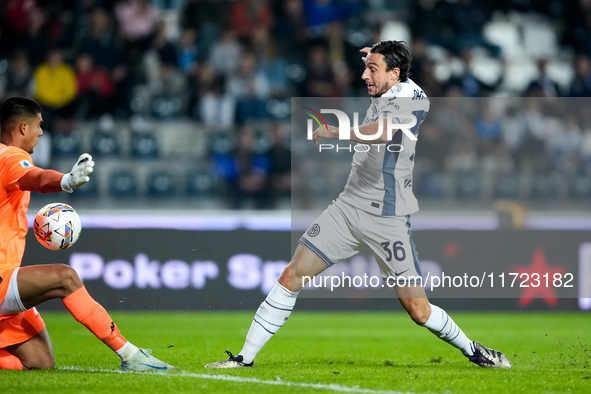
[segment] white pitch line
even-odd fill
[[[133,374],[156,375],[172,377],[178,376],[183,377],[212,380],[228,381],[232,382],[261,384],[281,386],[308,388],[323,390],[329,390],[337,392],[352,393],[375,394],[409,394],[409,392],[402,392],[386,390],[376,390],[357,387],[342,386],[335,384],[305,383],[277,380],[264,380],[256,378],[252,378],[228,375],[223,375],[203,374],[183,372],[173,373],[147,372],[140,372],[102,369],[87,369],[76,367],[58,367],[57,369],[62,370],[84,372],[114,373],[125,374],[131,373]]]

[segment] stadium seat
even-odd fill
[[[92,152],[93,156],[100,157],[112,157],[119,156],[121,152],[121,143],[118,135],[109,132],[97,131],[93,137],[92,142]]]
[[[524,48],[525,52],[533,58],[546,57],[554,57],[558,52],[557,44],[558,42],[557,34],[554,26],[548,21],[535,17],[527,16],[523,21],[521,30],[523,35]]]
[[[53,136],[53,153],[56,157],[69,156],[78,156],[81,152],[81,146],[80,137],[78,133],[74,132],[67,134],[58,134]]]
[[[176,181],[174,175],[168,172],[161,171],[157,171],[148,175],[147,182],[147,187],[148,195],[152,197],[156,197],[160,198],[165,197],[174,197],[176,194]]]
[[[397,40],[405,41],[410,45],[412,45],[412,35],[407,23],[399,21],[390,20],[384,23],[382,27],[380,35],[382,40],[392,39],[390,38],[395,36]]]
[[[133,172],[122,171],[118,171],[111,174],[109,181],[109,190],[111,195],[115,197],[122,198],[129,198],[136,197],[138,193],[137,180]]]
[[[153,159],[159,156],[160,145],[158,140],[154,134],[143,132],[137,132],[133,134],[132,141],[132,154],[135,158],[142,159]]]
[[[479,174],[469,173],[466,173],[457,175],[456,184],[456,197],[460,199],[476,199],[480,197],[481,191],[481,180]]]
[[[523,92],[528,86],[530,81],[532,81],[538,74],[534,60],[526,59],[522,59],[520,60],[513,60],[508,63],[505,71],[505,75],[503,83],[504,88],[516,92]]]
[[[208,148],[211,154],[226,154],[232,151],[236,146],[237,142],[235,136],[229,133],[224,132],[221,132],[210,135],[207,142]]]
[[[191,171],[187,174],[186,181],[186,189],[187,195],[194,197],[204,197],[213,195],[215,191],[217,185],[218,179],[215,174],[211,171],[205,170],[198,170],[196,171]]]
[[[472,66],[472,70],[479,80],[483,82],[488,84],[493,85],[502,77],[502,73],[503,69],[500,61],[494,58],[487,56],[475,55],[473,61]]]
[[[289,99],[270,99],[266,104],[266,110],[270,117],[274,119],[286,119],[290,114],[291,108]]]
[[[497,178],[494,186],[494,190],[493,194],[495,199],[515,199],[519,198],[520,185],[518,176],[513,174],[502,174]]]
[[[492,21],[485,24],[483,31],[484,38],[490,42],[501,47],[504,57],[509,57],[520,56],[522,51],[521,37],[517,23],[513,21],[503,21],[499,20],[497,21]]]
[[[157,119],[166,119],[175,118],[179,116],[181,112],[182,108],[182,103],[181,99],[177,97],[163,96],[157,96],[152,100],[151,107],[152,116]]]
[[[570,181],[569,190],[569,197],[576,199],[587,199],[591,198],[591,178],[582,174],[575,175]]]
[[[557,196],[557,185],[555,177],[551,174],[539,174],[534,177],[531,192],[531,198],[534,199],[540,200],[555,199]]]

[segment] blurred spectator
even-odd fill
[[[142,55],[151,45],[156,31],[157,23],[160,19],[160,14],[157,8],[147,0],[121,0],[114,8],[119,34],[126,44],[129,61],[133,64],[139,62]]]
[[[54,125],[56,126],[56,131],[66,132],[71,131],[72,126],[71,122],[77,109],[77,103],[75,100],[77,93],[77,87],[76,76],[73,68],[64,62],[61,50],[56,48],[48,50],[47,61],[36,68],[34,74],[35,90],[34,97],[44,109],[44,123],[49,130],[52,130]]]
[[[270,35],[270,31],[264,28],[257,28],[254,35],[253,44],[259,67],[269,84],[270,94],[271,97],[288,97],[287,89],[289,81],[286,72],[288,65],[286,61],[280,56],[277,41]]]
[[[306,18],[307,24],[313,35],[323,35],[328,24],[335,21],[341,21],[351,17],[359,13],[361,5],[361,2],[357,0],[342,1],[330,0],[304,0],[304,11]]]
[[[361,76],[365,69],[365,65],[361,59],[359,48],[352,45],[344,38],[344,25],[339,20],[326,25],[326,34],[328,46],[330,63],[332,65],[335,76],[339,81],[336,85],[337,90],[341,90],[353,93],[353,89],[361,90],[365,91],[366,85]],[[346,83],[342,86],[339,86],[340,83]],[[338,91],[336,95],[341,95]]]
[[[229,129],[234,125],[235,113],[235,99],[231,96],[223,91],[224,85],[223,78],[217,75],[212,67],[208,63],[204,63],[198,68],[197,77],[195,81],[196,87],[192,90],[196,95],[191,101],[191,114],[202,122],[209,129]]]
[[[266,117],[266,101],[270,95],[270,88],[268,80],[262,72],[257,69],[256,59],[253,53],[247,52],[242,55],[239,69],[228,77],[226,81],[226,92],[237,100],[236,114],[238,123],[242,123],[250,119],[260,119]]]
[[[33,71],[29,63],[27,55],[24,50],[17,50],[10,59],[6,73],[0,75],[0,100],[2,101],[11,96],[24,96],[29,97],[33,96],[34,88]]]
[[[524,137],[522,134],[523,132],[521,114],[522,109],[517,105],[509,106],[505,109],[505,113],[503,117],[503,139],[506,146],[512,151],[518,151]]]
[[[152,47],[146,52],[143,61],[146,73],[150,98],[148,99],[151,104],[154,114],[159,117],[163,117],[176,116],[185,111],[188,98],[188,92],[186,88],[187,79],[178,66],[178,59],[176,48],[168,38],[164,21],[160,21],[157,25],[156,35],[154,39]]]
[[[181,24],[183,28],[193,28],[199,37],[198,46],[200,49],[200,61],[207,60],[214,43],[219,39],[220,32],[226,25],[226,20],[229,12],[228,11],[229,6],[227,0],[187,0],[186,5],[181,13]]]
[[[422,72],[423,74],[424,63],[428,60],[426,52],[427,50],[427,44],[426,40],[420,37],[414,37],[412,41],[412,45],[411,49],[412,59],[410,73],[412,80],[422,87],[421,78]]]
[[[267,0],[236,0],[230,5],[229,22],[229,27],[237,32],[238,36],[247,44],[251,42],[254,34],[255,28],[260,28],[270,30],[273,26],[274,19],[271,7]]]
[[[306,24],[303,2],[302,0],[285,0],[282,7],[279,11],[277,17],[277,22],[275,25],[275,30],[278,40],[282,44],[280,49],[283,56],[292,61],[303,61],[304,57],[307,52],[307,45],[309,34]]]
[[[19,43],[19,37],[24,36],[28,23],[28,10],[32,8],[35,4],[34,0],[6,0],[2,2],[1,9],[1,17],[0,21],[2,27],[0,37],[0,57],[7,57],[12,53]]]
[[[472,97],[478,97],[489,96],[501,85],[503,78],[503,72],[499,78],[500,79],[493,84],[486,83],[476,76],[473,71],[473,56],[470,50],[466,49],[461,52],[461,58],[464,64],[465,70],[457,83],[463,87],[465,96]]]
[[[452,85],[446,91],[446,95],[445,99],[435,99],[431,106],[430,113],[427,118],[429,120],[435,120],[438,126],[446,137],[454,139],[460,135],[460,131],[469,127],[468,123],[467,116],[471,116],[477,112],[475,100],[467,100],[461,97],[463,93],[459,87]]]
[[[456,51],[459,52],[479,46],[486,48],[494,57],[498,57],[500,53],[500,48],[484,39],[482,31],[485,23],[490,19],[491,12],[483,0],[459,0],[451,7],[453,25],[455,30],[455,40]]]
[[[591,2],[587,0],[573,0],[560,3],[563,9],[563,20],[568,22],[568,28],[563,29],[563,35],[562,42],[574,48],[577,53],[591,54]]]
[[[441,83],[437,79],[435,75],[435,65],[427,56],[427,42],[422,38],[418,37],[413,39],[412,50],[412,60],[410,74],[410,78],[422,88],[428,97],[441,97],[443,94]]]
[[[517,143],[512,144],[515,148],[514,153],[519,164],[533,165],[538,167],[547,161],[547,155],[545,147],[547,120],[542,111],[540,102],[535,98],[525,100],[525,108],[521,109],[517,119],[518,125],[516,132],[518,139]]]
[[[254,130],[249,126],[244,126],[240,131],[238,137],[238,146],[234,151],[228,154],[219,154],[214,157],[214,168],[220,178],[224,179],[228,187],[228,197],[231,203],[232,209],[239,209],[243,207],[246,200],[253,198],[256,209],[262,209],[268,207],[269,191],[267,185],[270,166],[270,160],[268,155],[263,153],[256,153],[254,150]]]
[[[223,33],[223,35],[219,41],[215,42],[209,57],[209,62],[217,74],[225,76],[229,75],[237,70],[242,52],[242,45],[238,42],[235,31],[229,29]]]
[[[79,116],[83,118],[87,118],[91,119],[96,118],[108,112],[111,108],[111,98],[114,92],[114,85],[109,75],[104,69],[95,67],[92,57],[87,53],[82,53],[77,56],[75,67],[78,90],[78,100],[80,103]]]
[[[70,0],[56,0],[48,1],[36,0],[41,7],[46,18],[44,29],[48,34],[50,42],[50,46],[56,46],[64,49],[69,56],[69,49],[73,47],[75,37],[78,29],[78,21],[82,19],[82,15],[79,14],[80,10],[77,2]]]
[[[584,55],[580,55],[576,57],[575,72],[575,76],[571,83],[570,88],[570,97],[591,97],[591,60],[588,56]]]
[[[450,50],[453,50],[455,40],[452,21],[451,5],[447,1],[441,0],[418,0],[411,2],[410,30],[413,37],[425,39],[429,44],[438,45]]]
[[[310,49],[308,55],[308,61],[306,69],[306,77],[303,82],[301,88],[301,95],[304,97],[329,97],[336,90],[333,82],[334,78],[332,68],[330,63],[329,54],[326,45],[322,44],[315,44]]]
[[[490,106],[487,102],[482,102],[480,108],[480,114],[476,120],[475,125],[476,133],[478,137],[478,146],[480,154],[490,154],[494,152],[502,142],[502,125],[495,115],[494,115]]]
[[[27,29],[19,38],[18,43],[18,47],[26,48],[28,52],[29,61],[33,69],[45,61],[47,51],[52,44],[50,40],[50,36],[46,28],[46,17],[42,9],[36,6],[34,6],[29,9],[27,16]]]
[[[196,76],[198,64],[198,51],[195,28],[187,27],[182,32],[178,45],[178,64],[181,70],[186,74],[192,77]]]
[[[78,38],[78,52],[86,52],[93,58],[96,65],[101,66],[112,72],[117,67],[121,67],[125,61],[124,56],[121,50],[118,46],[113,36],[113,27],[109,16],[105,10],[101,8],[94,8],[88,14],[88,27],[82,31]]]
[[[179,63],[178,61],[178,57],[176,48],[172,41],[168,38],[167,34],[166,23],[164,20],[160,20],[157,24],[155,35],[151,49],[155,51],[161,64],[177,67]]]
[[[555,142],[554,146],[553,156],[555,167],[566,173],[571,174],[575,173],[579,168],[581,157],[582,133],[576,118],[571,115],[566,115],[564,121],[564,126]]]
[[[529,85],[526,91],[528,97],[556,97],[560,96],[559,91],[559,87],[557,83],[551,78],[549,76],[547,71],[548,63],[547,59],[542,58],[537,60],[537,64],[538,74],[537,78],[532,81]]]
[[[115,113],[120,113],[125,116],[129,114],[129,103],[131,99],[131,91],[134,85],[134,81],[128,70],[125,57],[121,49],[118,45],[113,36],[112,21],[104,8],[92,8],[88,15],[88,29],[80,34],[78,38],[78,53],[84,52],[89,54],[94,62],[95,66],[105,69],[109,74],[110,78],[113,82],[116,93],[111,97],[112,103],[110,107]]]
[[[353,87],[353,81],[356,80],[346,64],[342,63],[333,68],[333,89],[328,96],[333,97],[353,97],[357,95]]]

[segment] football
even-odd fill
[[[33,231],[38,241],[45,247],[51,250],[63,250],[69,248],[78,240],[81,230],[81,222],[78,214],[71,206],[63,203],[51,203],[40,209],[35,218]]]

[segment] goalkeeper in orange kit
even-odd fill
[[[82,154],[70,172],[66,174],[51,170],[45,170],[34,166],[30,156],[43,133],[41,107],[33,100],[22,97],[13,97],[6,100],[0,108],[0,335],[0,369],[42,369],[55,367],[55,358],[50,338],[44,323],[35,306],[52,299],[59,298],[73,317],[88,329],[121,358],[121,370],[171,370],[176,368],[151,356],[151,350],[138,348],[125,339],[105,309],[88,294],[75,270],[66,265],[57,264],[20,267],[25,247],[25,238],[28,228],[26,215],[32,190],[44,193],[69,192],[87,183],[95,165],[90,154]]]

